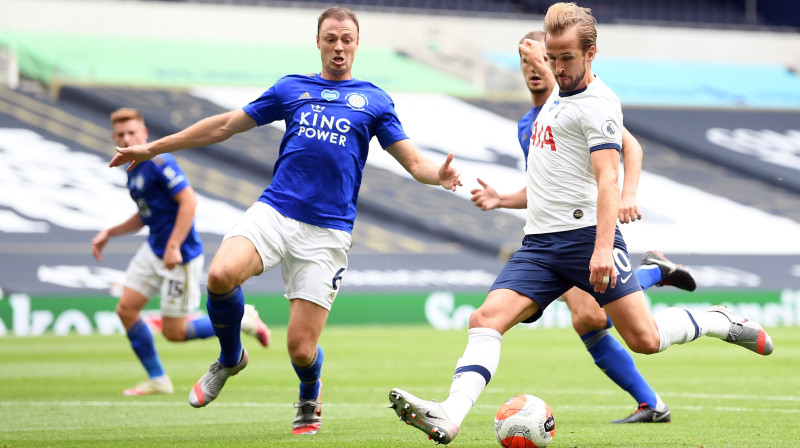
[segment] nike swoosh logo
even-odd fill
[[[625,277],[620,278],[621,283],[625,284],[630,278],[632,275],[632,273]]]
[[[664,420],[668,417],[669,417],[669,414],[665,414],[658,416],[659,415],[654,415],[653,420],[653,422],[658,422]]]
[[[434,419],[442,420],[442,418],[438,417],[435,416],[430,414],[430,411],[427,411],[425,414],[425,416],[429,418]]]

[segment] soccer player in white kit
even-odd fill
[[[574,286],[559,299],[566,303],[571,313],[573,326],[598,368],[616,384],[634,398],[637,408],[632,414],[611,423],[670,423],[671,411],[638,370],[632,357],[609,331],[613,325],[603,309],[599,307],[592,295]],[[541,49],[525,59],[520,52],[520,67],[532,100],[532,108],[518,121],[518,140],[527,162],[533,124],[556,86],[556,81],[549,68],[544,50],[544,31],[533,31],[525,35],[519,44],[529,38],[531,46]],[[618,219],[623,225],[643,218],[637,202],[638,182],[641,170],[642,148],[636,139],[623,126],[622,149],[625,176],[620,199]],[[641,266],[634,272],[643,290],[655,286],[671,285],[684,290],[693,291],[697,285],[690,272],[683,266],[672,262],[657,251],[648,251],[643,257]],[[522,209],[527,207],[526,187],[512,193],[500,194],[493,188],[478,178],[482,187],[471,190],[473,203],[483,210],[502,208]]]
[[[701,314],[672,306],[652,316],[631,265],[623,238],[616,226],[620,195],[618,177],[621,144],[622,114],[618,97],[590,70],[596,51],[595,20],[590,11],[573,3],[556,3],[548,9],[544,20],[546,54],[559,88],[554,90],[534,123],[528,157],[526,234],[523,244],[500,273],[485,301],[470,317],[467,347],[457,363],[448,398],[440,403],[421,399],[397,387],[389,393],[391,405],[400,418],[425,433],[437,443],[449,443],[457,435],[460,425],[497,369],[503,334],[519,322],[538,318],[546,307],[574,285],[590,293],[605,310],[630,349],[639,353],[650,354],[662,351],[671,345],[690,342],[704,335],[716,337],[767,356],[773,351],[771,337],[757,324],[716,305]],[[526,41],[519,46],[523,56],[533,56],[532,42]]]

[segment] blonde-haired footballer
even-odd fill
[[[457,363],[448,398],[440,403],[421,399],[401,389],[392,389],[389,394],[391,405],[402,420],[425,433],[437,443],[448,443],[455,438],[464,419],[497,370],[503,334],[518,323],[537,319],[548,305],[574,286],[586,291],[602,306],[630,349],[638,353],[653,354],[706,335],[736,344],[762,355],[769,355],[774,350],[771,339],[760,325],[716,306],[701,314],[674,307],[651,314],[637,277],[633,275],[625,243],[616,225],[620,196],[618,180],[623,119],[619,99],[590,69],[597,50],[595,20],[589,10],[572,3],[556,3],[547,10],[544,23],[546,54],[558,87],[547,100],[533,125],[528,158],[527,179],[527,216],[523,243],[499,275],[482,305],[470,315],[467,347]],[[527,40],[518,47],[524,58],[536,57],[539,49]]]

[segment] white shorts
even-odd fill
[[[348,266],[347,253],[352,245],[352,235],[346,231],[321,227],[304,223],[284,216],[269,205],[259,201],[253,204],[246,212],[244,216],[222,239],[226,239],[236,236],[243,236],[252,242],[261,258],[264,273],[280,264],[287,299],[298,298],[312,302],[330,310]]]
[[[200,283],[204,265],[204,258],[202,254],[188,262],[177,266],[170,271],[163,266],[163,260],[154,253],[148,243],[144,243],[139,249],[131,261],[126,271],[126,277],[125,286],[139,292],[150,301],[159,291],[161,295],[161,310],[162,316],[171,317],[183,317],[199,308],[201,294],[200,289]]]

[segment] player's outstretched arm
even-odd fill
[[[477,182],[483,187],[471,190],[471,199],[474,205],[485,211],[497,208],[521,209],[526,208],[527,204],[526,187],[516,192],[508,194],[500,194],[492,187],[479,178],[477,178]]]
[[[249,130],[256,126],[256,122],[243,110],[238,109],[201,120],[179,132],[162,138],[158,140],[140,145],[135,145],[124,148],[116,148],[117,153],[110,163],[109,167],[114,167],[129,163],[128,172],[139,162],[150,159],[159,154],[218,143],[227,139],[235,134]]]
[[[623,126],[622,149],[624,176],[622,191],[620,199],[618,216],[619,222],[625,224],[643,218],[637,202],[637,193],[642,164],[643,152],[642,147],[634,136]]]
[[[451,165],[454,155],[450,153],[443,164],[439,167],[430,159],[424,156],[413,143],[410,139],[404,139],[396,142],[385,149],[390,154],[419,182],[431,185],[439,185],[448,190],[455,191],[457,187],[462,185],[460,178],[460,173]]]

